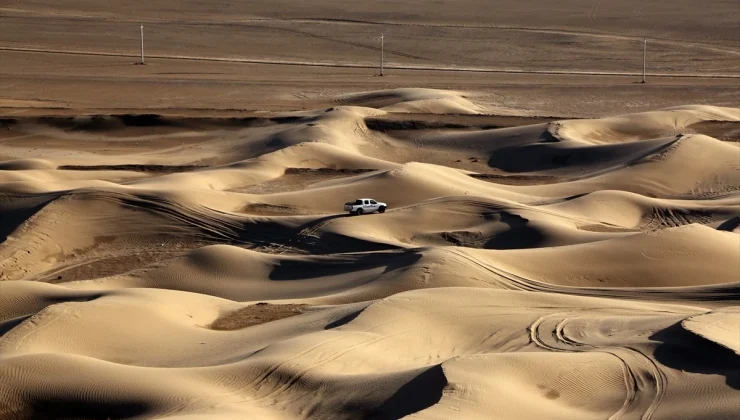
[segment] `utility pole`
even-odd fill
[[[381,48],[380,67],[380,76],[384,76],[384,36],[381,32],[380,42],[381,40]]]
[[[647,44],[647,40],[648,39],[644,38],[643,51],[643,69],[642,84],[646,83],[646,54]]]
[[[141,36],[141,60],[140,64],[145,64],[144,51],[144,30],[143,25],[140,26]]]

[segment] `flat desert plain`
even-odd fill
[[[172,1],[12,0],[0,4],[0,419],[736,419],[740,410],[740,10],[737,1],[540,0],[460,1]],[[350,216],[343,203],[365,197],[388,203],[385,213]],[[139,62],[143,24],[145,65]]]

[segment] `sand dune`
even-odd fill
[[[496,262],[517,274],[543,282],[581,286],[597,286],[599,282],[606,286],[657,287],[701,285],[732,283],[737,279],[735,263],[740,247],[735,233],[718,231],[708,227],[693,224],[684,226],[591,243],[545,249],[502,252],[494,254]],[[691,258],[707,258],[717,263],[708,267],[696,265]],[[556,263],[559,269],[554,272],[546,267]],[[479,258],[485,258],[483,253]]]
[[[736,146],[740,109],[696,105],[595,119],[549,121],[494,116],[471,92],[410,88],[354,93],[333,98],[333,107],[248,117],[154,115],[20,116],[4,120],[0,143],[0,418],[411,418],[592,419],[735,418],[739,383],[738,264],[740,260],[740,149]],[[388,203],[386,213],[350,217],[342,212],[343,202],[369,196]]]
[[[707,122],[740,122],[740,114],[737,109],[707,106],[681,106],[658,111],[605,118],[592,121],[575,120],[556,123],[550,129],[555,137],[597,144],[645,140],[653,138],[666,137],[690,132],[694,126]]]
[[[416,89],[398,89],[382,91],[376,91],[345,96],[338,99],[340,103],[350,104],[381,109],[389,112],[402,113],[462,114],[478,114],[481,107],[468,100],[462,92],[415,88]]]
[[[105,324],[116,331],[75,349],[87,330],[100,331],[99,317],[82,316],[109,307],[122,311],[143,298],[151,309],[151,300],[165,292],[150,292],[102,297],[86,304],[63,304],[38,315],[37,322],[49,326],[30,343],[22,339],[23,326],[4,340],[16,350],[5,350],[11,382],[3,385],[19,402],[26,401],[14,383],[23,378],[24,389],[53,390],[59,386],[59,379],[39,381],[40,367],[57,379],[73,368],[78,374],[44,403],[35,405],[36,413],[58,407],[71,397],[88,404],[68,407],[70,413],[140,410],[137,414],[177,416],[177,412],[231,417],[248,413],[289,417],[309,408],[315,416],[323,413],[349,417],[394,417],[418,408],[417,418],[446,418],[451,412],[486,418],[492,411],[505,418],[552,413],[556,416],[583,418],[617,415],[629,416],[662,409],[668,415],[679,413],[683,406],[684,393],[698,387],[712,393],[715,416],[730,417],[736,391],[726,391],[725,376],[699,373],[696,368],[721,369],[716,360],[696,358],[698,354],[674,341],[680,334],[671,328],[677,321],[703,311],[698,307],[661,305],[464,288],[408,292],[371,304],[354,319],[335,325],[342,310],[326,309],[274,322],[265,335],[265,325],[232,332],[219,332],[195,327],[208,311],[203,298],[178,297],[171,310],[172,295],[153,313],[139,312],[136,318],[108,312],[112,321]],[[169,331],[167,336],[142,337],[140,330],[154,331],[161,327]],[[159,360],[147,360],[141,346],[158,349]],[[512,396],[492,405],[489,394],[501,392]],[[155,374],[149,367],[172,364],[178,367]],[[694,358],[682,365],[675,352]],[[330,392],[352,385],[350,392]],[[149,375],[157,375],[155,381],[141,382]],[[98,389],[95,394],[76,391],[83,389]],[[59,318],[77,322],[50,322]],[[277,399],[287,403],[264,404]],[[372,366],[362,362],[372,356]],[[26,355],[13,358],[14,351]],[[106,384],[119,383],[115,390]]]
[[[740,355],[740,341],[737,334],[738,328],[738,307],[727,307],[718,309],[705,314],[697,315],[687,319],[682,322],[683,327],[703,337],[726,347]]]

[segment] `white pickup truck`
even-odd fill
[[[352,215],[361,215],[364,213],[384,213],[387,207],[386,203],[375,201],[377,200],[366,198],[361,198],[363,199],[358,199],[353,202],[349,202],[345,203],[344,207],[344,211],[348,212]]]

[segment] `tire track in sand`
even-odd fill
[[[599,25],[600,24],[597,18],[597,15],[599,7],[601,3],[601,0],[594,0],[591,9],[589,13],[589,20],[593,23],[597,25]]]
[[[548,314],[540,317],[529,326],[530,339],[538,346],[551,351],[562,352],[583,352],[594,351],[609,354],[617,358],[622,366],[624,375],[626,390],[625,400],[621,408],[611,416],[609,420],[616,420],[624,417],[629,418],[638,418],[642,420],[650,420],[663,400],[667,383],[667,377],[657,364],[648,356],[638,349],[628,346],[603,346],[590,344],[570,338],[565,332],[566,325],[575,318],[574,315],[590,311],[607,312],[615,312],[596,308],[589,308]]]

